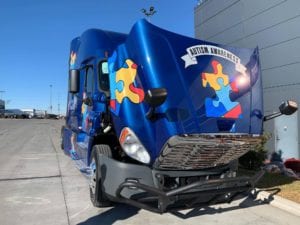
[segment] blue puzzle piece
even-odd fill
[[[124,81],[121,81],[121,80],[117,82],[115,86],[115,90],[119,91],[117,92],[122,92],[124,88]]]
[[[217,97],[213,98],[206,98],[205,100],[206,116],[211,117],[221,117],[234,108],[240,104],[237,102],[232,102],[230,98],[230,91],[232,90],[230,85],[224,85],[224,81],[222,78],[218,78],[217,81],[220,86],[221,86],[221,90],[215,91]]]
[[[216,91],[216,95],[218,98],[218,100],[215,100],[214,98],[214,105],[216,106],[221,102],[224,106],[227,111],[227,112],[234,108],[235,107],[240,103],[236,102],[232,102],[230,98],[230,91],[232,90],[230,85],[224,86],[223,79],[221,79],[221,82],[217,82],[220,84],[221,88],[219,91]],[[219,78],[218,81],[220,80]]]
[[[211,117],[222,117],[227,111],[223,104],[220,102],[218,102],[217,107],[215,101],[211,98],[206,98],[205,100],[206,116]]]

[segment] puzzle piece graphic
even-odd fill
[[[239,91],[238,86],[236,80],[234,80],[234,81],[230,83],[231,90],[234,92],[238,92]]]
[[[124,88],[124,81],[121,80],[115,83],[115,91],[122,92]]]
[[[125,98],[129,99],[133,103],[137,104],[142,102],[144,99],[144,93],[143,89],[136,87],[134,83],[137,75],[137,65],[133,61],[129,59],[125,60],[124,65],[120,69],[116,70],[115,67],[115,63],[117,59],[117,54],[115,51],[112,56],[108,59],[110,78],[110,92],[111,96],[110,105],[111,111],[117,115],[119,114],[120,106]]]
[[[202,73],[202,83],[205,88],[208,85],[214,89],[216,94],[216,98],[206,98],[205,100],[206,116],[211,117],[217,117],[232,118],[237,119],[235,118],[240,118],[242,113],[242,109],[240,103],[231,101],[230,96],[230,91],[238,91],[235,81],[234,81],[229,84],[229,80],[228,75],[222,73],[223,68],[221,64],[217,61],[213,61],[212,64],[215,74],[206,73]]]
[[[136,104],[137,104],[143,101],[144,97],[144,91],[141,89],[134,86],[134,82],[136,77],[137,71],[137,66],[132,60],[128,59],[125,62],[125,66],[120,69],[116,72],[116,89],[115,91],[116,99],[118,103],[122,103],[123,99],[127,97],[130,101]],[[118,83],[122,82],[122,84],[121,85]]]
[[[232,102],[229,95],[232,90],[231,87],[231,85],[224,86],[223,81],[223,80],[219,78],[218,81],[218,82],[221,87],[222,88],[218,91],[216,91],[216,93],[217,99],[213,99],[213,101],[212,101],[214,106],[219,106],[217,105],[221,104],[225,107],[226,111],[223,115],[222,117],[229,118],[239,118],[239,117],[241,113],[241,107],[239,103],[237,102]]]
[[[239,104],[233,108],[225,114],[224,115],[223,117],[226,118],[231,118],[235,119],[238,118],[242,118],[242,109],[240,104]]]
[[[211,98],[206,98],[205,100],[206,116],[209,117],[222,117],[227,111],[223,104],[221,102],[214,100]]]
[[[224,74],[223,73],[223,67],[218,61],[214,60],[212,61],[213,73],[202,73],[202,83],[203,87],[207,87],[207,85],[208,85],[214,89],[216,91],[220,90],[221,88],[220,84],[218,82],[219,79],[223,79],[223,82],[226,87],[229,83],[228,75]]]
[[[221,102],[224,106],[227,111],[228,111],[235,107],[235,106],[239,104],[240,103],[234,102],[232,102],[229,96],[230,96],[231,86],[229,85],[225,86],[222,79],[218,78],[218,84],[220,85],[221,89],[217,91],[216,90],[216,95],[218,98],[218,100],[214,100],[213,102],[216,107],[219,102]]]
[[[76,58],[77,57],[76,52],[74,52],[72,51],[70,55],[70,65],[72,68],[75,64]]]

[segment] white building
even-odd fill
[[[252,48],[259,47],[263,84],[265,114],[272,113],[283,100],[290,99],[296,100],[300,104],[300,0],[201,0],[195,8],[194,12],[195,18],[195,34],[196,38],[223,44],[241,47]],[[273,133],[273,138],[268,145],[269,151],[278,150],[282,150],[284,158],[295,157],[300,158],[298,137],[299,129],[298,113],[290,117],[283,116],[271,121],[265,123],[265,130]]]

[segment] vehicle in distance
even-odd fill
[[[46,111],[44,110],[37,110],[36,108],[34,115],[35,118],[42,119],[46,118]]]
[[[6,109],[4,113],[4,117],[7,118],[14,118],[18,119],[23,118],[21,119],[29,118],[29,115],[28,114],[24,112],[19,109]]]

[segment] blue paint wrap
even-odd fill
[[[159,28],[141,19],[135,24],[124,43],[118,45],[110,54],[109,63],[110,76],[111,108],[114,127],[118,136],[124,127],[128,127],[133,130],[150,154],[152,162],[157,158],[162,148],[169,138],[175,135],[211,133],[231,133],[262,134],[263,109],[262,98],[262,87],[259,62],[257,49],[236,48],[199,40],[183,36]],[[164,116],[155,121],[150,121],[145,116],[150,107],[143,100],[144,94],[151,88],[165,88],[168,93],[167,100],[156,110]],[[128,81],[123,71],[134,77],[134,82]],[[117,95],[121,96],[119,102]]]
[[[76,69],[80,71],[80,89],[78,93],[74,94],[69,93],[66,120],[67,127],[64,142],[66,152],[76,149],[77,156],[88,164],[90,155],[93,138],[102,131],[100,126],[101,120],[101,115],[106,109],[103,92],[99,85],[98,64],[104,60],[108,61],[110,91],[110,108],[114,130],[118,138],[123,128],[128,127],[134,132],[151,156],[151,164],[155,161],[166,142],[174,135],[216,133],[261,134],[263,118],[262,88],[258,49],[237,48],[213,43],[179,35],[159,28],[141,19],[133,27],[128,35],[113,32],[94,29],[88,30],[71,42],[70,61],[70,69]],[[145,117],[150,107],[144,100],[147,91],[154,88],[165,88],[168,94],[165,102],[155,110],[160,114],[159,119],[152,121]],[[94,67],[94,92],[90,97],[93,101],[93,105],[89,107],[85,106],[83,100],[86,94],[83,88],[85,69],[90,66]]]

